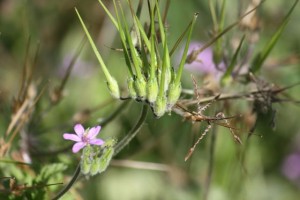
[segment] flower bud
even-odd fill
[[[165,77],[164,86],[163,90],[164,88],[164,92],[166,92],[168,89],[169,85],[171,81],[171,73],[170,69],[167,68],[165,72]],[[158,82],[161,83],[162,72],[160,69],[158,72]]]
[[[86,146],[83,150],[81,158],[81,164],[80,162],[81,168],[81,172],[85,175],[89,174],[91,167],[91,162],[92,148],[89,144],[88,146]]]
[[[108,78],[107,77],[107,82],[108,88],[111,94],[114,98],[119,99],[120,97],[120,92],[118,84],[116,80],[112,77]]]
[[[131,76],[131,78],[128,78],[127,81],[129,95],[132,99],[136,99],[137,98],[137,94],[134,86],[134,80]]]
[[[91,167],[91,163],[87,160],[81,160],[81,173],[85,175],[88,175],[90,171]]]
[[[167,111],[170,111],[173,106],[177,101],[178,100],[181,93],[181,84],[171,83],[169,87],[167,101]]]
[[[152,104],[153,104],[157,98],[158,92],[158,83],[156,77],[155,77],[151,79],[147,82],[147,89],[146,87],[147,91],[146,89],[147,95],[147,99],[151,105]]]
[[[160,97],[159,95],[155,102],[153,106],[153,111],[155,116],[158,118],[162,116],[163,116],[163,115],[166,111],[166,103],[167,101],[165,96]]]
[[[92,154],[92,150],[93,150],[91,145],[88,145],[83,149],[81,159],[89,159],[91,154]]]
[[[114,153],[114,148],[112,146],[108,146],[104,151],[102,156],[100,157],[99,168],[99,173],[100,173],[106,170],[106,169],[109,165]]]
[[[99,173],[100,166],[101,160],[101,158],[97,158],[93,160],[91,166],[90,171],[90,175],[93,176]]]
[[[144,78],[142,77],[140,78],[136,78],[138,79],[134,80],[134,84],[137,95],[137,98],[140,100],[144,100],[146,95],[146,82]]]

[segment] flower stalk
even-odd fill
[[[103,71],[106,78],[108,88],[113,97],[119,99],[120,97],[120,93],[118,84],[116,80],[110,74],[97,48],[86,27],[79,13],[75,7],[75,10],[83,28],[86,35],[95,54]]]

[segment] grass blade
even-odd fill
[[[298,0],[296,0],[286,16],[285,17],[278,29],[271,38],[265,46],[262,51],[257,54],[254,59],[251,66],[250,71],[254,74],[260,70],[264,62],[274,47],[276,43],[280,37],[287,24],[294,9],[298,2]]]

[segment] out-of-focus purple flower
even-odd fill
[[[74,126],[74,130],[76,134],[72,133],[64,133],[63,136],[64,139],[69,140],[75,141],[76,143],[74,144],[72,149],[73,153],[76,153],[89,144],[92,145],[98,145],[100,146],[104,144],[104,141],[101,139],[97,139],[96,137],[101,129],[101,126],[97,126],[93,127],[90,129],[89,128],[85,130],[83,126],[81,124],[77,124]]]
[[[94,72],[94,65],[91,63],[84,60],[80,58],[77,58],[72,70],[71,75],[75,77],[90,77]],[[72,53],[70,53],[66,55],[65,56],[63,59],[62,63],[61,63],[57,73],[59,77],[64,77],[67,70],[74,56],[74,54]]]
[[[282,168],[282,172],[286,178],[287,177],[289,180],[294,181],[299,181],[300,184],[300,154],[298,151],[287,156],[284,161]]]
[[[193,62],[185,64],[185,69],[193,73],[200,74],[208,74],[212,75],[216,77],[220,77],[223,73],[224,68],[225,70],[225,65],[222,61],[217,67],[213,60],[213,52],[212,48],[209,47],[197,55],[197,57]],[[194,51],[196,51],[200,49],[203,45],[202,43],[193,41],[190,44],[188,52],[188,56]],[[179,53],[180,56],[178,56],[177,61],[179,64],[182,55],[183,53],[183,49],[185,48],[182,48]]]

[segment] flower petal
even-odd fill
[[[101,126],[97,126],[92,128],[91,128],[88,133],[86,137],[90,139],[94,139],[98,134],[101,129]]]
[[[74,130],[76,134],[80,137],[82,137],[84,135],[84,131],[85,131],[83,126],[81,124],[77,124],[74,126]]]
[[[68,140],[77,141],[75,142],[80,142],[81,140],[81,139],[78,135],[74,134],[64,133],[63,136],[64,139]]]
[[[104,144],[104,141],[101,139],[93,139],[89,141],[90,144],[95,145],[99,145],[100,146]]]
[[[82,148],[86,146],[86,143],[82,142],[78,142],[74,144],[72,149],[73,153],[76,153],[82,149]]]

